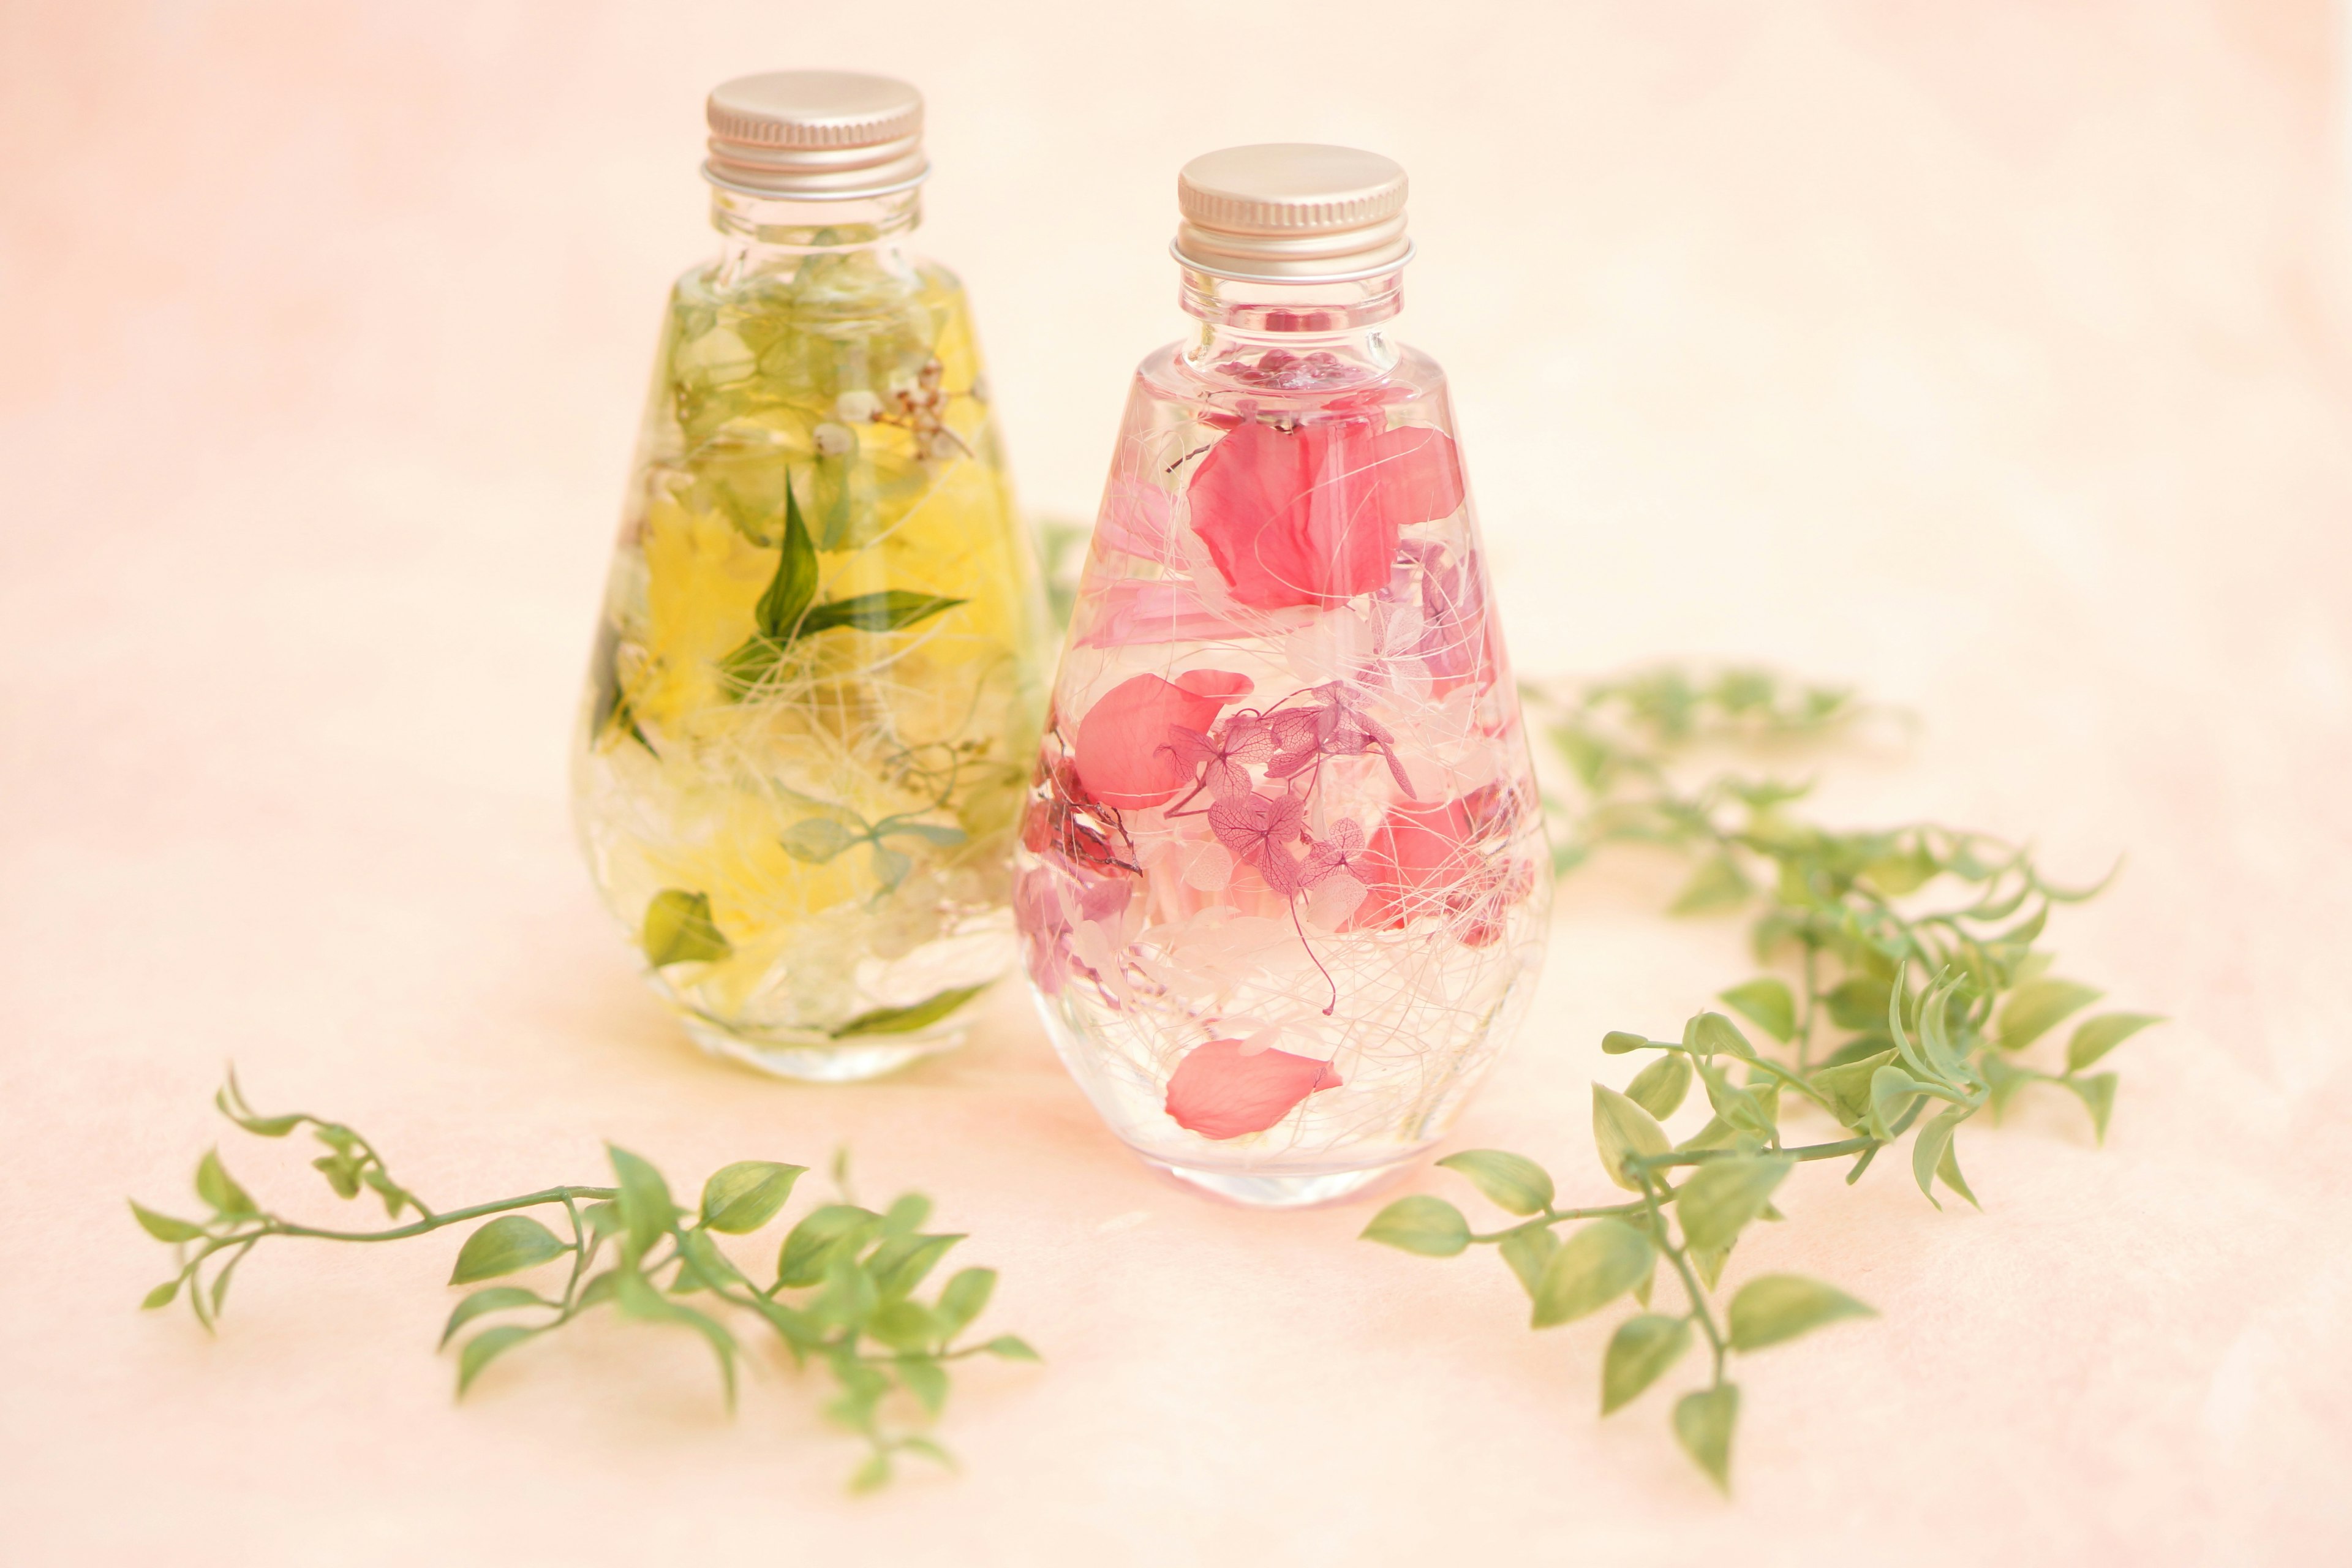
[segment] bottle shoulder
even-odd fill
[[[677,276],[671,289],[671,306],[678,310],[837,320],[882,317],[916,310],[961,311],[966,306],[963,284],[951,269],[927,258],[879,258],[869,253],[851,252],[750,259],[722,256],[706,258]]]
[[[1137,391],[1153,401],[1209,410],[1286,410],[1307,416],[1321,409],[1355,410],[1376,405],[1393,408],[1421,403],[1442,406],[1446,399],[1446,374],[1428,354],[1408,345],[1389,344],[1390,362],[1379,368],[1312,349],[1304,353],[1252,344],[1241,351],[1203,359],[1190,343],[1170,342],[1144,358],[1136,370]]]

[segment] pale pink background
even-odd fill
[[[0,1558],[64,1564],[703,1561],[1143,1564],[1502,1562],[2339,1563],[2352,1559],[2351,1102],[2352,280],[2346,258],[2340,21],[2319,0],[1444,5],[152,4],[0,4],[0,640],[5,841],[0,1080]],[[1423,1262],[1351,1241],[1368,1207],[1279,1217],[1214,1207],[1157,1183],[1105,1136],[1009,988],[963,1056],[860,1089],[795,1089],[700,1058],[656,1008],[574,861],[562,754],[664,287],[709,246],[696,174],[700,92],[737,71],[823,62],[898,71],[930,93],[937,173],[925,241],[972,283],[1025,496],[1043,510],[1089,512],[1131,362],[1173,332],[1171,175],[1186,155],[1240,140],[1359,141],[1403,159],[1416,181],[1409,335],[1451,366],[1520,666],[1590,671],[1669,652],[1744,654],[1860,682],[1925,716],[1917,748],[1838,771],[1826,806],[1854,821],[1925,815],[2029,836],[2070,877],[2130,856],[2116,892],[2055,926],[2065,970],[2179,1021],[2129,1047],[2114,1137],[2095,1152],[2072,1105],[2042,1101],[1965,1145],[1987,1214],[1930,1212],[1893,1169],[1850,1194],[1810,1167],[1734,1268],[1819,1272],[1885,1312],[1748,1364],[1736,1502],[1715,1498],[1670,1444],[1660,1394],[1603,1425],[1593,1413],[1602,1321],[1535,1336],[1499,1264]],[[352,1118],[439,1203],[596,1175],[606,1135],[692,1179],[724,1158],[856,1152],[869,1190],[921,1185],[1004,1276],[992,1321],[1043,1346],[1049,1367],[972,1369],[944,1429],[968,1469],[856,1503],[836,1489],[853,1454],[772,1369],[725,1422],[696,1343],[617,1325],[519,1354],[457,1409],[432,1343],[455,1236],[402,1249],[263,1252],[244,1271],[221,1338],[131,1309],[163,1266],[120,1200],[173,1201],[217,1128],[205,1101],[232,1055],[258,1100]],[[1585,1089],[1605,1027],[1666,1029],[1741,971],[1734,931],[1655,918],[1662,872],[1632,863],[1570,885],[1537,1015],[1457,1140],[1534,1152],[1591,1194]],[[317,1203],[293,1149],[232,1141],[236,1169],[269,1195]]]

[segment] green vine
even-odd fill
[[[1519,1223],[1477,1234],[1454,1205],[1423,1194],[1397,1200],[1376,1215],[1363,1237],[1432,1258],[1494,1245],[1530,1297],[1535,1329],[1574,1321],[1630,1295],[1641,1309],[1612,1335],[1601,1370],[1602,1415],[1631,1403],[1703,1342],[1707,1379],[1674,1405],[1675,1435],[1696,1463],[1727,1490],[1740,1397],[1729,1360],[1873,1310],[1831,1285],[1792,1274],[1750,1278],[1719,1305],[1718,1288],[1727,1259],[1748,1224],[1781,1219],[1772,1195],[1798,1163],[1849,1158],[1848,1184],[1908,1136],[1913,1179],[1934,1205],[1937,1185],[1976,1205],[1958,1157],[1958,1129],[1983,1110],[1995,1118],[2023,1086],[2048,1082],[2077,1096],[2103,1141],[2114,1103],[2117,1075],[2091,1068],[2157,1016],[2120,1012],[2094,1015],[2074,1027],[2060,1066],[2034,1067],[2025,1057],[2055,1026],[2099,999],[2097,990],[2050,974],[2051,955],[2038,945],[2052,908],[2096,894],[2051,883],[2022,846],[1927,822],[1865,831],[1832,831],[1795,813],[1808,789],[1762,774],[1724,770],[1687,791],[1676,775],[1701,749],[1769,751],[1843,731],[1872,715],[1844,692],[1738,669],[1701,677],[1670,668],[1577,689],[1528,691],[1574,785],[1549,800],[1563,874],[1612,843],[1660,845],[1694,861],[1673,912],[1749,911],[1755,960],[1774,969],[1718,994],[1769,1041],[1760,1050],[1724,1012],[1698,1013],[1672,1041],[1612,1031],[1601,1043],[1606,1054],[1657,1053],[1622,1091],[1593,1085],[1593,1136],[1604,1173],[1630,1199],[1563,1209],[1549,1172],[1523,1155],[1480,1149],[1441,1160]],[[1705,1127],[1676,1143],[1664,1128],[1696,1082],[1713,1112]],[[1796,1143],[1783,1139],[1783,1115],[1825,1123],[1840,1134]],[[1652,1307],[1660,1260],[1674,1278],[1680,1310]]]
[[[264,1240],[278,1237],[366,1243],[403,1240],[485,1219],[463,1244],[448,1283],[471,1286],[567,1261],[554,1292],[509,1283],[475,1289],[456,1304],[439,1342],[444,1350],[479,1318],[502,1320],[467,1336],[457,1351],[457,1393],[461,1397],[495,1359],[602,1306],[632,1319],[687,1328],[713,1351],[730,1412],[742,1346],[720,1315],[748,1313],[776,1334],[796,1365],[822,1364],[839,1388],[825,1415],[866,1441],[869,1454],[850,1482],[855,1491],[887,1484],[900,1455],[953,1464],[947,1451],[920,1430],[940,1414],[950,1391],[948,1363],[979,1355],[1034,1362],[1037,1353],[1016,1336],[958,1342],[988,1304],[997,1276],[982,1267],[960,1270],[927,1302],[915,1292],[961,1236],[923,1232],[930,1200],[909,1193],[877,1213],[848,1200],[845,1163],[834,1166],[843,1200],[812,1208],[784,1236],[772,1284],[759,1284],[718,1246],[717,1236],[746,1236],[766,1227],[786,1205],[804,1167],[758,1160],[727,1164],[706,1182],[698,1211],[678,1208],[661,1173],[639,1156],[608,1144],[613,1185],[558,1185],[442,1213],[395,1181],[372,1143],[345,1125],[302,1112],[260,1116],[246,1102],[233,1074],[215,1100],[221,1113],[250,1134],[277,1140],[307,1126],[329,1152],[313,1163],[341,1199],[373,1189],[393,1221],[412,1211],[412,1222],[373,1231],[313,1227],[261,1208],[212,1151],[198,1163],[194,1190],[211,1215],[194,1222],[130,1205],[143,1230],[177,1249],[178,1271],[144,1298],[145,1309],[163,1309],[184,1293],[199,1323],[213,1331],[236,1267]],[[561,1232],[525,1212],[561,1209]]]

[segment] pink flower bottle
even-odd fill
[[[1058,1051],[1115,1132],[1146,1159],[1198,1185],[1243,1201],[1280,1206],[1328,1201],[1370,1184],[1442,1137],[1517,1024],[1540,964],[1549,891],[1541,815],[1440,368],[1387,336],[1407,258],[1404,171],[1385,157],[1334,147],[1266,144],[1196,158],[1180,175],[1181,305],[1202,323],[1192,339],[1154,353],[1138,369],[1063,658],[1019,855],[1016,911],[1030,972]]]

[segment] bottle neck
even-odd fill
[[[1344,282],[1275,282],[1226,279],[1187,267],[1182,272],[1179,304],[1200,323],[1185,352],[1186,361],[1202,374],[1281,390],[1305,390],[1343,384],[1386,374],[1397,363],[1398,351],[1382,326],[1402,310],[1402,265],[1386,272]]]
[[[836,200],[814,200],[757,195],[714,184],[711,195],[711,222],[722,237],[717,280],[729,285],[765,275],[798,276],[811,258],[844,258],[895,277],[912,279],[914,268],[903,244],[920,221],[919,187],[877,196]]]

